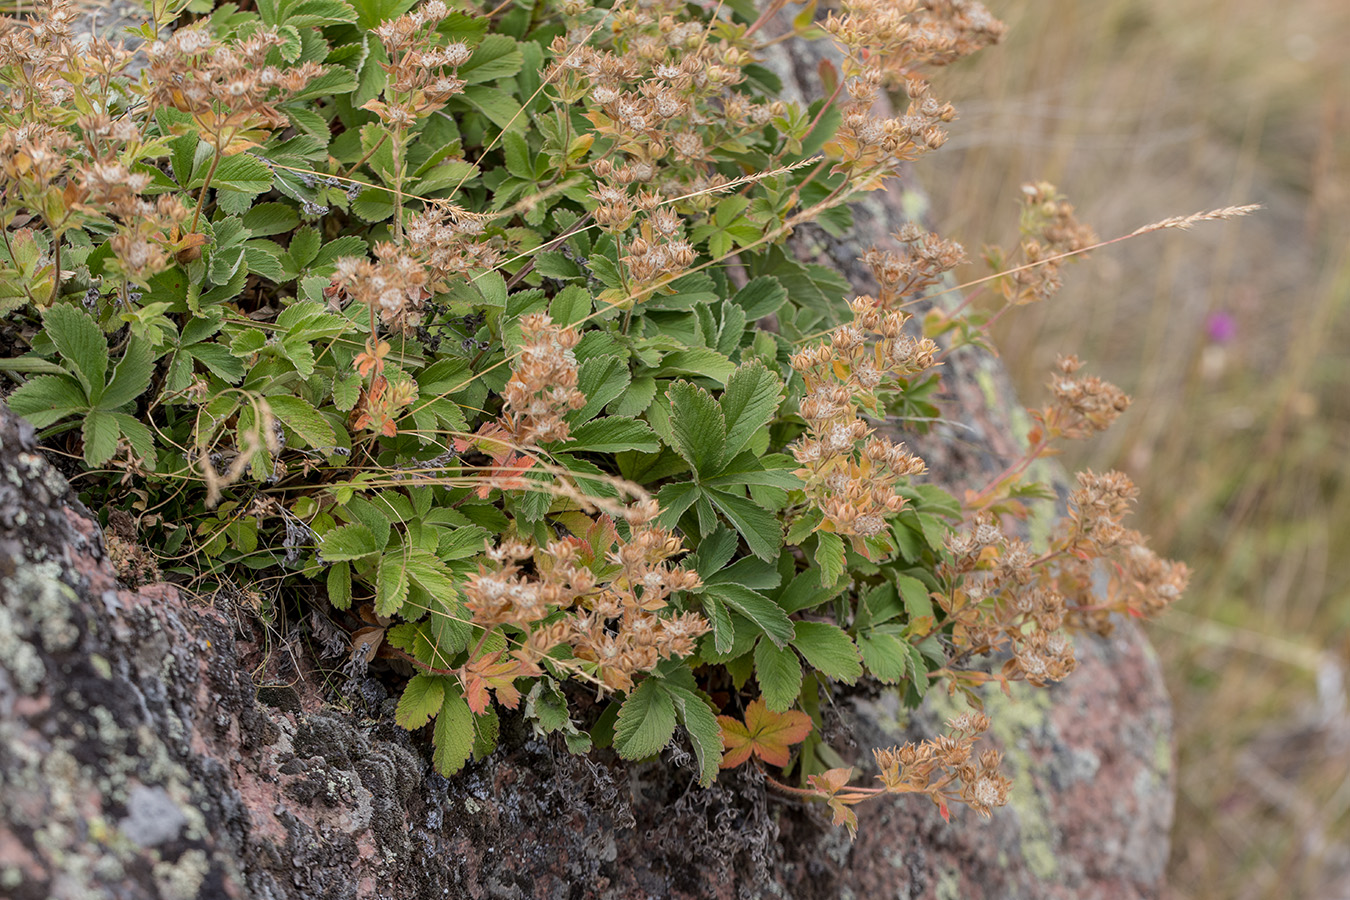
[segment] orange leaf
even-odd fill
[[[768,711],[764,700],[761,696],[746,707],[745,724],[729,716],[718,716],[726,751],[720,768],[731,768],[744,763],[752,755],[757,755],[767,763],[781,767],[788,764],[790,756],[789,745],[801,742],[813,730],[813,723],[806,713],[794,710],[778,713]]]

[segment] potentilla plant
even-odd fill
[[[703,786],[737,764],[768,766],[783,789],[829,801],[838,821],[854,826],[853,805],[876,794],[915,793],[988,813],[1008,797],[997,751],[976,747],[990,722],[976,710],[953,719],[945,735],[877,753],[880,786],[858,786],[818,734],[820,698],[865,678],[897,686],[912,705],[939,682],[978,701],[977,684],[1058,681],[1074,669],[1070,629],[1109,630],[1112,613],[1154,615],[1185,587],[1185,567],[1158,559],[1121,523],[1134,491],[1120,474],[1082,476],[1067,519],[1044,547],[1027,545],[1004,530],[1039,493],[1025,478],[1030,462],[1111,423],[1127,399],[1064,360],[1023,461],[961,500],[924,481],[925,467],[888,418],[923,424],[947,353],[983,340],[982,319],[932,302],[964,251],[912,224],[866,255],[878,292],[854,298],[837,272],[795,260],[785,241],[808,221],[838,236],[851,228],[849,202],[942,144],[954,112],[928,80],[932,70],[997,41],[1002,27],[975,1],[850,0],[822,19],[807,5],[782,38],[762,34],[785,4],[589,3],[571,0],[478,7],[376,0],[257,0],[252,6],[156,0],[139,32],[75,42],[70,4],[55,0],[0,35],[0,339],[11,407],[41,429],[48,448],[79,458],[90,505],[118,516],[124,578],[164,578],[204,593],[266,585],[287,606],[311,602],[347,632],[348,671],[404,672],[398,723],[431,732],[436,767],[448,776],[495,747],[500,709],[515,710],[578,753],[606,747],[637,761],[687,739]],[[1063,260],[1095,243],[1052,187],[1029,189],[1022,245],[996,281],[1009,307],[1048,295]],[[832,42],[842,62],[822,69],[829,97],[787,103],[763,53],[781,39]],[[872,113],[883,91],[898,102],[896,116]],[[289,611],[259,603],[262,618]]]

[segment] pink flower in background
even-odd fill
[[[1237,336],[1237,321],[1232,314],[1225,312],[1210,313],[1206,321],[1206,333],[1211,341],[1218,344],[1225,344],[1230,342]]]

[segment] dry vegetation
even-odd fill
[[[1346,301],[1350,294],[1349,228],[1344,213],[1350,180],[1350,75],[1340,38],[1350,33],[1350,8],[1331,0],[1304,0],[1276,5],[1208,0],[1124,0],[1087,4],[1071,0],[1008,1],[990,6],[1010,27],[1005,46],[954,71],[953,101],[963,113],[928,177],[941,230],[967,240],[1008,243],[1007,218],[987,215],[988,197],[1018,198],[1017,185],[1031,177],[1055,181],[1106,238],[1166,215],[1254,200],[1268,208],[1258,216],[1182,236],[1133,239],[1068,272],[1061,296],[1001,321],[1000,347],[1027,395],[1034,397],[1056,352],[1078,351],[1139,401],[1117,429],[1069,463],[1125,469],[1142,487],[1141,512],[1159,550],[1188,562],[1196,573],[1182,607],[1153,630],[1177,705],[1180,789],[1171,876],[1172,898],[1325,898],[1350,894],[1350,727],[1343,686],[1350,645],[1350,494],[1345,461],[1350,444]]]

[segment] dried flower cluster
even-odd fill
[[[630,506],[624,513],[630,535],[625,539],[607,515],[595,519],[582,537],[568,536],[539,548],[521,540],[506,540],[488,551],[495,568],[482,567],[464,586],[465,603],[477,623],[487,628],[506,626],[522,634],[512,656],[531,669],[564,645],[584,673],[595,678],[603,691],[629,691],[636,674],[652,670],[662,659],[692,654],[695,639],[709,630],[707,621],[694,612],[672,614],[668,607],[672,593],[699,587],[697,574],[672,564],[671,560],[683,551],[681,539],[655,522],[660,511],[653,499]]]
[[[370,100],[362,107],[377,114],[383,124],[392,128],[406,129],[442,108],[451,97],[464,91],[465,81],[457,76],[457,69],[471,58],[472,52],[465,43],[458,41],[442,46],[436,46],[436,28],[450,13],[442,0],[432,0],[413,11],[377,27],[374,32],[385,48],[389,61],[381,65],[388,78],[383,97]]]
[[[992,808],[1005,805],[1012,782],[998,772],[1002,757],[997,750],[987,749],[973,762],[975,741],[991,726],[985,714],[972,712],[961,715],[947,722],[948,734],[920,743],[909,742],[901,747],[873,750],[880,773],[877,777],[888,792],[921,792],[927,794],[942,808],[950,800],[958,798],[986,817],[990,815]]]
[[[1050,406],[1032,412],[1033,418],[1042,426],[1044,438],[1083,439],[1108,429],[1130,404],[1130,398],[1114,385],[1095,376],[1081,376],[1077,374],[1083,363],[1075,356],[1059,358],[1056,367],[1057,371],[1049,384],[1055,401]],[[1032,438],[1033,443],[1043,436],[1035,433]]]
[[[1023,185],[1023,202],[1020,229],[1022,262],[1004,286],[1004,292],[1009,303],[1024,304],[1044,300],[1061,288],[1061,269],[1069,254],[1080,255],[1086,249],[1098,243],[1098,237],[1091,228],[1077,220],[1072,204],[1048,182]]]
[[[578,371],[574,349],[581,337],[575,329],[555,325],[547,314],[532,314],[521,319],[521,349],[513,366],[512,373],[503,393],[504,405],[500,423],[519,445],[526,446],[565,440],[571,431],[564,416],[586,404],[586,396],[577,389]]]
[[[872,429],[859,415],[860,405],[875,413],[880,409],[879,392],[888,380],[907,378],[932,366],[938,347],[930,340],[911,337],[904,328],[909,316],[901,311],[886,312],[878,299],[864,295],[850,302],[855,322],[835,329],[828,343],[800,351],[791,358],[792,367],[802,375],[807,389],[799,410],[808,425],[807,435],[792,449],[808,496],[822,511],[831,531],[852,536],[875,537],[887,529],[887,518],[901,509],[905,501],[895,490],[900,480],[924,472],[924,462],[890,439],[872,435]]]
[[[226,44],[217,41],[204,24],[180,29],[167,38],[146,47],[148,98],[153,107],[168,107],[190,114],[199,133],[222,155],[230,155],[260,144],[269,131],[289,125],[289,120],[275,104],[300,90],[324,71],[321,65],[311,62],[283,69],[266,63],[269,53],[284,42],[277,32],[259,29],[246,38]]]

